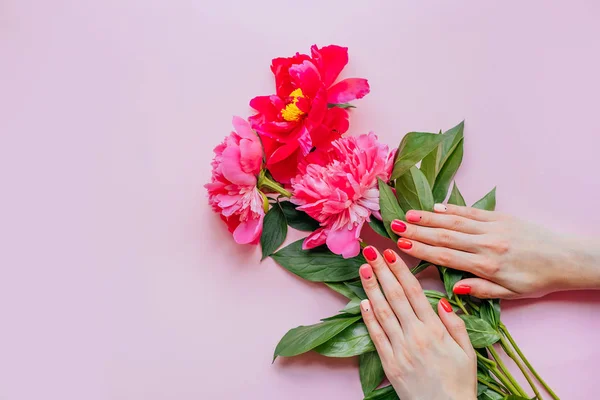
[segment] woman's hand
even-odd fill
[[[403,252],[435,264],[469,272],[480,277],[461,280],[454,287],[454,294],[471,294],[480,298],[505,298],[538,297],[553,291],[575,289],[600,288],[600,260],[599,247],[550,232],[501,213],[451,205],[435,204],[434,213],[422,211],[409,211],[406,215],[407,223],[397,220],[391,223],[392,230],[401,236],[397,245]]]
[[[442,299],[437,306],[439,318],[425,296],[418,281],[412,274],[403,261],[391,250],[386,250],[383,257],[371,245],[362,251],[368,262],[360,268],[360,276],[369,300],[361,301],[362,315],[371,337],[379,354],[387,377],[402,400],[476,400],[476,356],[463,322],[453,311],[446,299]]]

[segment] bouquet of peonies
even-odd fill
[[[274,356],[294,356],[313,350],[327,357],[359,357],[359,374],[365,399],[398,399],[391,385],[378,389],[384,379],[383,367],[361,318],[359,304],[366,296],[359,279],[359,267],[366,262],[359,250],[365,245],[360,235],[366,222],[378,234],[388,239],[399,239],[389,226],[394,219],[404,220],[407,210],[432,210],[435,203],[444,202],[463,157],[463,122],[443,133],[410,132],[404,136],[397,150],[379,142],[374,132],[355,137],[342,135],[349,129],[350,102],[365,96],[370,90],[367,79],[351,78],[335,82],[348,60],[348,48],[331,45],[320,48],[312,45],[310,55],[297,53],[294,57],[273,59],[271,67],[275,80],[275,94],[253,98],[249,105],[257,112],[247,119],[233,117],[234,130],[214,151],[211,182],[206,185],[210,205],[226,224],[237,244],[261,244],[263,259],[270,256],[281,266],[302,278],[314,282],[321,282],[348,299],[348,303],[339,313],[313,325],[294,328],[285,335],[276,347]],[[555,395],[527,360],[501,321],[499,300],[480,300],[470,296],[453,294],[453,287],[466,273],[422,261],[411,271],[416,274],[429,267],[437,268],[446,292],[424,290],[435,311],[440,300],[445,297],[461,315],[478,356],[478,399],[527,399],[527,394],[510,373],[498,352],[501,348],[517,365],[531,386],[537,398],[541,399],[534,378],[557,400]],[[280,249],[287,235],[288,226],[309,233],[307,237]],[[494,189],[474,204],[475,208],[494,210],[496,201]],[[465,206],[465,202],[455,182],[447,203]]]

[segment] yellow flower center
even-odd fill
[[[286,105],[286,106],[281,112],[283,119],[287,121],[298,121],[305,113],[297,107],[298,98],[299,99],[304,97],[302,90],[299,88],[291,92],[289,96],[292,98],[292,101]]]

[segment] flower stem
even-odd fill
[[[516,356],[512,350],[509,344],[504,337],[501,337],[501,343],[502,347],[506,353],[515,363],[519,368],[525,377],[530,386],[534,392],[537,400],[543,400],[536,386],[529,375],[529,374],[518,358]]]
[[[527,395],[526,393],[510,373],[508,369],[493,346],[488,346],[487,349],[492,355],[496,362],[500,368],[499,372],[503,373],[508,381],[508,384],[518,393],[513,393],[526,397]],[[507,383],[503,381],[506,386]],[[500,376],[498,376],[501,380]]]
[[[537,372],[532,366],[528,360],[524,355],[510,334],[508,330],[504,324],[500,323],[499,327],[521,359],[539,382],[541,383],[544,388],[550,395],[554,400],[559,400],[559,398],[554,392],[541,377]]]
[[[469,313],[466,309],[460,297],[456,296],[455,299],[456,299],[456,303],[461,310],[467,315],[469,315]]]
[[[265,170],[262,170],[258,178],[258,188],[261,189],[265,188],[271,191],[278,193],[287,198],[291,198],[292,193],[285,189],[278,183],[266,176]]]
[[[491,382],[481,378],[478,375],[478,381],[489,388],[498,393],[498,394],[505,395],[507,394],[504,389]]]

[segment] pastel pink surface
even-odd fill
[[[362,399],[355,360],[334,360],[312,355],[270,363],[277,340],[291,327],[314,322],[341,309],[343,300],[319,285],[302,282],[269,260],[259,263],[259,248],[236,245],[220,220],[208,207],[203,186],[209,179],[212,149],[231,131],[231,115],[248,115],[250,98],[275,91],[269,60],[331,43],[350,47],[350,63],[339,78],[368,77],[371,91],[351,114],[351,134],[374,131],[392,147],[409,130],[437,131],[466,118],[465,163],[457,179],[470,203],[498,184],[498,208],[570,234],[600,235],[597,108],[600,85],[599,3],[594,1],[458,2],[239,1],[234,2],[131,0],[65,1],[6,0],[2,3],[0,38],[2,88],[0,98],[2,213],[0,368],[2,399],[160,400],[165,399]],[[503,318],[535,366],[563,399],[592,398],[596,391],[593,376],[599,355],[600,293],[561,293],[540,300],[505,302]]]

